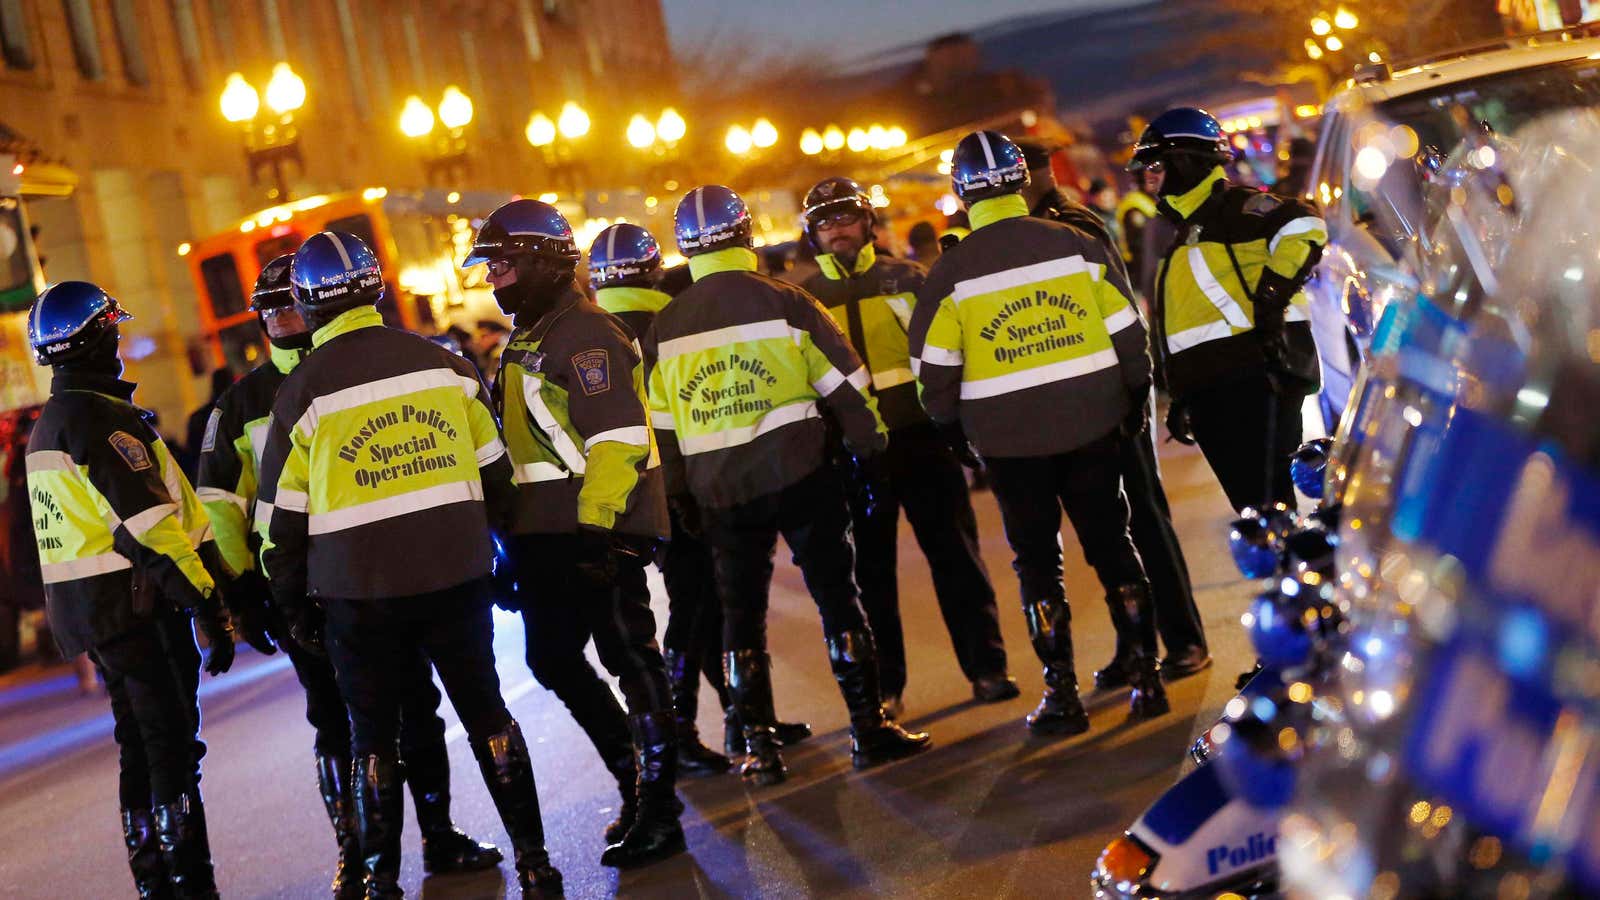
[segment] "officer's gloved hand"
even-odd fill
[[[232,666],[235,656],[234,636],[224,611],[219,593],[214,593],[195,613],[196,626],[207,641],[208,647],[204,668],[212,677],[227,672]]]
[[[854,453],[849,457],[851,478],[866,517],[872,518],[882,509],[886,507],[890,494],[889,481],[884,464],[883,453]]]
[[[578,529],[578,541],[576,567],[580,576],[594,587],[608,588],[615,583],[618,573],[617,549],[613,532],[609,530],[581,524]]]
[[[324,635],[325,620],[321,608],[307,597],[294,605],[280,607],[288,623],[289,638],[304,650],[317,658],[327,659]]]
[[[243,573],[229,584],[226,595],[235,631],[251,646],[263,655],[270,655],[278,651],[269,630],[270,591],[267,581],[258,570],[251,569]]]
[[[514,564],[503,541],[497,534],[493,539],[494,548],[491,575],[495,605],[509,612],[521,612],[523,607],[520,597]]]
[[[703,522],[699,506],[689,494],[677,494],[669,497],[668,502],[675,521],[682,532],[692,538],[699,539],[703,537]]]
[[[1173,400],[1169,406],[1165,423],[1171,439],[1185,445],[1193,446],[1195,442],[1190,429],[1187,407],[1177,400]]]
[[[983,470],[983,463],[968,439],[959,420],[935,425],[941,437],[961,464],[972,471],[977,472]]]
[[[1137,404],[1123,421],[1120,430],[1122,435],[1125,439],[1132,440],[1138,438],[1148,426],[1150,411],[1149,400],[1147,399]]]

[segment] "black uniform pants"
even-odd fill
[[[994,590],[980,555],[976,520],[961,465],[930,423],[893,430],[885,455],[888,495],[877,499],[874,515],[866,516],[864,497],[853,491],[849,496],[856,555],[854,569],[862,607],[875,638],[883,694],[901,695],[907,680],[905,648],[900,613],[897,575],[898,523],[902,507],[930,567],[936,598],[963,674],[970,680],[1005,673],[1007,666]]]
[[[664,664],[655,636],[656,628],[643,566],[649,561],[641,556],[622,559],[610,590],[598,589],[577,570],[579,536],[574,534],[524,535],[513,539],[511,550],[516,563],[526,636],[527,661],[539,683],[557,695],[592,737],[587,721],[604,716],[603,728],[627,736],[625,719],[609,687],[598,676],[583,654],[591,638],[601,663],[617,680],[632,715],[672,709]]]
[[[401,719],[399,742],[401,757],[411,772],[424,768],[431,772],[448,771],[448,759],[444,739],[445,725],[437,710],[442,698],[432,679],[432,669],[420,648],[406,669],[395,674],[404,686],[400,693]],[[333,665],[329,660],[306,651],[292,639],[282,636],[278,642],[289,658],[306,695],[306,718],[314,730],[314,747],[319,756],[351,757],[351,731],[349,711],[340,692]]]
[[[1007,537],[1014,554],[1014,567],[1019,579],[1023,604],[1065,600],[1059,539],[1061,514],[1064,508],[1085,554],[1108,596],[1118,587],[1144,584],[1147,578],[1128,531],[1129,507],[1121,489],[1122,437],[1116,431],[1079,449],[1047,457],[998,457],[985,459]],[[1146,651],[1153,654],[1157,648],[1148,645]]]
[[[1199,611],[1195,602],[1189,572],[1173,523],[1160,477],[1152,432],[1148,427],[1141,435],[1124,443],[1122,454],[1123,487],[1130,507],[1130,533],[1150,581],[1157,629],[1169,655],[1206,645]]]
[[[140,622],[134,628],[88,651],[106,685],[114,718],[114,736],[119,748],[119,799],[123,809],[143,809],[171,803],[198,784],[205,745],[198,737],[200,717],[197,695],[201,659],[190,618],[174,611],[164,611]]]
[[[665,649],[685,655],[692,670],[705,672],[713,685],[721,683],[722,614],[716,588],[716,579],[711,547],[701,538],[687,533],[675,507],[671,512],[671,537],[658,559],[668,597],[668,616],[662,642]]]
[[[1294,508],[1297,503],[1290,474],[1290,456],[1300,443],[1302,433],[1301,396],[1275,392],[1264,375],[1259,375],[1195,391],[1184,397],[1192,433],[1235,511],[1280,502]]]
[[[705,509],[702,514],[714,561],[723,615],[723,651],[765,649],[767,612],[777,536],[781,533],[789,547],[820,612],[824,633],[829,636],[867,628],[852,576],[853,556],[849,538],[849,513],[840,476],[832,466],[825,465],[789,487],[733,507]]]
[[[385,599],[325,599],[328,649],[341,694],[348,708],[354,755],[396,759],[404,695],[413,690],[419,655],[435,667],[469,737],[486,738],[504,729],[512,720],[501,695],[492,646],[491,591],[487,578],[431,593]]]

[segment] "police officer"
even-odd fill
[[[1301,403],[1320,386],[1320,372],[1302,288],[1326,244],[1326,227],[1318,211],[1305,202],[1229,184],[1223,166],[1233,157],[1217,120],[1203,110],[1180,106],[1153,120],[1135,145],[1131,168],[1161,171],[1161,213],[1179,225],[1180,236],[1167,253],[1157,276],[1153,313],[1157,353],[1172,400],[1166,423],[1179,442],[1197,443],[1235,509],[1296,503],[1288,463],[1301,438]]]
[[[1144,427],[1124,442],[1121,467],[1123,486],[1130,508],[1130,533],[1151,582],[1158,631],[1168,652],[1162,663],[1162,676],[1169,681],[1195,674],[1211,664],[1198,608],[1195,602],[1189,574],[1161,480],[1153,436],[1147,419]],[[1033,215],[1072,225],[1101,241],[1112,255],[1120,254],[1111,234],[1104,229],[1102,220],[1086,207],[1071,200],[1058,186],[1049,159],[1057,147],[1036,137],[1017,140],[1029,167],[1029,181],[1021,192]],[[1127,641],[1119,639],[1113,661],[1093,674],[1097,689],[1126,687]]]
[[[1128,507],[1118,479],[1124,443],[1141,429],[1150,378],[1143,325],[1132,305],[1123,269],[1104,244],[1071,227],[1029,216],[1020,191],[1030,178],[1022,151],[999,132],[979,131],[964,137],[953,153],[953,190],[967,206],[973,233],[939,258],[919,293],[910,336],[925,408],[958,448],[970,438],[986,462],[1015,559],[1030,636],[1045,670],[1046,693],[1027,723],[1037,733],[1082,733],[1089,724],[1078,694],[1058,540],[1061,511],[1064,507],[1104,588],[1113,621],[1130,648],[1127,666],[1133,717],[1159,716],[1169,708],[1159,677],[1148,580],[1128,534]]]
[[[254,560],[260,543],[250,524],[256,498],[258,464],[273,400],[281,384],[311,349],[311,333],[295,307],[290,292],[291,253],[270,260],[255,282],[250,302],[269,341],[269,360],[243,377],[222,395],[207,424],[200,450],[197,493],[210,516],[228,575],[227,596],[244,633],[244,621],[273,619],[270,629],[289,656],[306,696],[306,716],[315,731],[316,770],[320,792],[340,849],[332,886],[335,898],[363,896],[363,869],[350,788],[351,757],[349,717],[328,659],[287,638],[285,625],[271,612],[270,591]],[[410,684],[402,694],[401,755],[421,831],[425,871],[436,874],[494,868],[502,858],[498,849],[475,841],[454,827],[450,818],[449,762],[444,739],[445,724],[436,711],[441,698],[425,660],[419,655],[408,673]]]
[[[420,656],[432,661],[461,720],[510,839],[523,892],[560,889],[561,875],[549,862],[527,745],[500,695],[492,647],[491,528],[506,520],[513,497],[511,468],[481,381],[469,362],[417,336],[386,327],[376,307],[385,289],[377,258],[359,238],[337,231],[313,235],[295,252],[290,292],[317,348],[286,377],[273,403],[262,458],[258,516],[266,521],[261,558],[274,600],[287,619],[290,639],[313,651],[325,643],[351,722],[354,804],[369,898],[398,897],[403,807],[398,739],[403,694],[412,689]]]
[[[664,470],[672,535],[658,553],[657,560],[669,598],[668,619],[661,643],[672,695],[677,735],[679,768],[688,774],[725,773],[731,766],[730,757],[744,754],[743,736],[722,670],[721,653],[722,619],[710,549],[698,531],[699,513],[682,479],[670,480],[675,470]],[[648,333],[655,316],[672,298],[661,289],[661,255],[658,242],[648,230],[631,223],[617,223],[599,232],[588,252],[589,276],[597,306],[617,317],[636,339]],[[717,693],[724,713],[724,756],[701,744],[696,723],[701,673]],[[794,744],[811,735],[807,724],[779,722],[776,726],[780,745]]]
[[[741,198],[727,187],[712,185],[691,189],[675,210],[675,230],[680,250],[688,257],[694,282],[658,314],[644,347],[650,366],[651,422],[664,434],[662,453],[669,466],[682,466],[684,479],[704,517],[705,534],[712,547],[724,620],[724,666],[747,744],[741,775],[759,784],[774,784],[787,777],[775,737],[770,662],[766,652],[766,616],[776,538],[782,532],[820,610],[831,666],[851,716],[853,765],[861,768],[916,753],[930,745],[926,733],[908,733],[883,715],[874,638],[863,616],[852,575],[848,509],[840,476],[826,461],[820,401],[826,402],[842,429],[846,447],[862,467],[883,450],[885,439],[862,363],[824,310],[804,290],[758,274],[749,212]]]
[[[849,178],[831,177],[813,186],[805,198],[803,214],[807,238],[816,249],[820,271],[801,285],[823,304],[863,361],[870,378],[868,388],[891,437],[884,455],[885,489],[870,515],[859,491],[851,495],[856,578],[866,616],[876,642],[886,711],[897,718],[907,675],[896,575],[899,515],[902,504],[930,567],[937,599],[961,669],[981,702],[996,702],[1018,696],[1019,690],[1008,674],[994,591],[979,553],[977,526],[961,465],[922,410],[910,366],[907,332],[917,291],[927,271],[918,263],[877,254],[873,245],[872,206],[866,193]]]
[[[64,656],[87,652],[109,692],[120,756],[119,800],[128,860],[140,897],[213,898],[217,896],[199,780],[205,744],[199,740],[198,680],[201,658],[190,621],[191,616],[211,646],[205,669],[213,675],[229,670],[234,656],[231,629],[210,569],[220,568],[205,512],[163,441],[148,422],[152,415],[131,403],[135,385],[120,379],[119,323],[131,318],[112,297],[92,283],[69,281],[50,286],[35,300],[27,332],[40,364],[53,367],[51,392],[28,442],[25,459],[28,489],[51,630]]]
[[[513,318],[514,332],[502,356],[495,392],[518,485],[510,548],[527,637],[527,660],[538,681],[566,704],[618,781],[622,812],[606,831],[605,865],[627,867],[647,864],[685,850],[676,795],[677,742],[671,695],[655,632],[644,568],[669,530],[662,471],[644,400],[644,372],[636,343],[620,322],[594,305],[574,285],[579,251],[566,219],[550,204],[523,198],[498,208],[483,222],[464,267],[486,264],[498,305]],[[592,637],[602,664],[618,679],[629,708],[626,714],[582,654]]]

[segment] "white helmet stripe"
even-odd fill
[[[339,255],[342,263],[348,271],[352,264],[350,256],[337,233],[331,231],[326,233],[327,237],[331,240]]]
[[[696,221],[697,230],[703,230],[706,225],[706,218],[704,206],[704,195],[705,189],[703,186],[695,189],[696,211],[697,220]]]
[[[980,130],[977,134],[984,151],[987,166],[992,170],[995,166],[996,162],[992,148],[987,137],[987,133]]]
[[[607,260],[610,262],[615,260],[615,244],[619,229],[611,228],[608,236],[607,249]]]
[[[1205,140],[1215,140],[1218,138],[1214,135],[1196,133],[1171,133],[1163,136],[1167,138],[1187,138]]]

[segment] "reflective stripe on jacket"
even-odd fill
[[[212,413],[200,450],[196,490],[211,520],[223,561],[233,577],[256,567],[255,556],[260,542],[253,536],[261,454],[265,444],[272,403],[280,386],[302,357],[304,352],[269,345],[270,360],[242,377],[223,394]]]
[[[889,430],[924,423],[928,420],[917,399],[914,375],[910,363],[908,331],[916,292],[925,279],[926,270],[914,261],[878,256],[870,243],[862,249],[852,270],[847,273],[832,253],[817,256],[820,272],[806,279],[801,286],[819,300],[863,360],[871,376],[871,390],[877,402],[878,410]]]
[[[1111,432],[1144,396],[1150,374],[1143,323],[1131,302],[1125,277],[1109,246],[1079,230],[1029,215],[1025,202],[1014,194],[975,203],[969,212],[973,233],[936,260],[918,297],[910,337],[924,407],[936,423],[960,420],[980,453],[1000,457],[1053,455],[1076,449]]]
[[[63,653],[73,654],[115,637],[158,609],[199,608],[215,587],[197,550],[211,539],[211,526],[202,506],[162,440],[131,402],[134,385],[109,377],[58,374],[30,439],[24,462],[50,624]]]
[[[470,362],[418,336],[383,326],[380,314],[370,306],[345,312],[315,332],[316,348],[283,383],[275,400],[262,460],[258,513],[267,522],[261,561],[280,605],[296,605],[305,594],[339,598],[383,598],[427,593],[466,583],[489,573],[491,556],[490,527],[502,524],[513,498],[511,467],[481,380]]]
[[[636,342],[621,323],[573,290],[536,324],[516,329],[503,354],[495,391],[518,488],[511,533],[572,533],[581,525],[652,537],[666,537],[668,524],[660,458],[646,409],[644,367]]]
[[[839,424],[846,444],[858,453],[873,453],[884,447],[884,427],[868,389],[871,378],[843,334],[814,297],[799,288],[756,273],[755,253],[737,246],[690,258],[696,280],[659,313],[643,347],[650,367],[649,394],[651,421],[660,434],[663,458],[669,466],[682,465],[689,490],[704,506],[723,507],[746,502],[796,483],[824,464],[824,426],[818,400],[824,401]]]
[[[1319,365],[1307,315],[1307,299],[1301,288],[1327,240],[1326,224],[1315,209],[1303,202],[1228,184],[1220,167],[1209,178],[1184,195],[1164,198],[1161,212],[1178,223],[1179,238],[1168,250],[1157,274],[1155,304],[1160,356],[1169,390],[1175,397],[1267,370],[1269,351],[1281,357],[1274,363],[1314,389],[1319,379]],[[1283,307],[1263,307],[1256,302],[1264,279],[1273,277],[1294,283]],[[1279,343],[1277,349],[1263,351],[1268,341]]]

